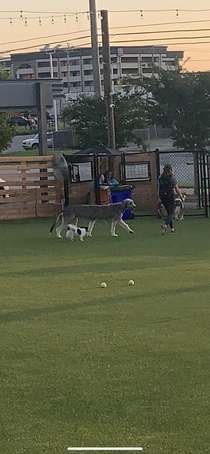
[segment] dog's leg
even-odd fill
[[[111,236],[116,236],[114,237],[118,236],[115,231],[116,225],[118,221],[116,220],[112,220],[111,227]]]
[[[58,227],[56,229],[56,233],[58,238],[62,238],[61,234],[61,230],[62,231],[64,227],[63,223]]]
[[[127,225],[129,224],[126,224],[121,218],[118,222],[128,233],[132,233],[133,235],[134,231]]]
[[[87,235],[86,236],[92,237],[92,233],[93,229],[94,226],[96,221],[90,221],[88,226]]]

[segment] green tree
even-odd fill
[[[0,64],[0,80],[8,80],[12,79],[11,70],[10,72],[5,70],[5,66],[2,64]]]
[[[172,129],[171,135],[174,140],[175,147],[181,147],[187,150],[200,150],[205,149],[210,142],[210,73],[183,73],[180,68],[176,71],[169,71],[159,70],[151,79],[147,78],[129,81],[130,84],[143,89],[146,97],[146,101],[148,108],[148,117],[151,123],[161,125]]]
[[[79,143],[81,148],[87,148],[102,143],[107,146],[107,134],[106,111],[105,103],[103,99],[98,99],[94,97],[89,98],[89,97],[82,96],[76,101],[71,101],[66,108],[64,108],[62,116],[64,121],[72,126],[79,138]],[[134,129],[143,127],[146,120],[145,117],[145,106],[138,92],[133,94],[125,94],[125,96],[115,95],[113,100],[114,108],[116,139],[116,146],[119,147],[125,146],[132,135]]]
[[[0,113],[0,154],[10,146],[15,132],[14,129],[9,126],[7,122],[8,116],[8,114],[2,113]],[[7,72],[2,64],[1,66],[0,64],[0,80],[10,80],[11,78],[11,73]]]
[[[11,128],[7,122],[8,116],[9,115],[1,113],[3,114],[0,114],[0,154],[10,146],[14,135],[14,128]]]

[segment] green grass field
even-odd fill
[[[119,238],[111,238],[109,223],[96,223],[93,238],[85,238],[84,243],[58,239],[48,234],[52,219],[0,222],[1,288],[1,366],[2,382],[1,386],[2,454],[66,454],[68,447],[143,447],[144,454],[172,454],[209,453],[210,439],[209,413],[210,393],[210,339],[209,335],[210,309],[210,220],[190,218],[176,224],[178,234],[161,237],[159,219],[138,218],[128,222],[135,231],[133,236],[118,227]],[[128,279],[136,281],[133,287],[128,286]],[[107,289],[99,288],[102,281],[107,283]]]

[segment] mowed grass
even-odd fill
[[[52,219],[0,222],[1,288],[1,357],[2,361],[1,410],[3,432],[1,453],[6,454],[60,454],[67,453],[67,447],[142,447],[145,454],[172,454],[209,453],[210,439],[209,411],[210,399],[210,336],[210,221],[205,219],[188,219],[176,224],[177,234],[160,237],[161,220],[138,218],[128,222],[135,231],[135,235],[128,235],[121,227],[117,228],[119,238],[111,238],[109,223],[96,222],[93,238],[85,238],[84,243],[58,239],[48,233]],[[133,287],[128,286],[128,279],[136,281]],[[102,281],[107,283],[107,289],[99,288]]]

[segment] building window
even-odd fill
[[[48,61],[41,61],[37,63],[38,68],[41,68],[46,67],[46,68],[50,67],[50,62]]]
[[[67,66],[67,61],[60,61],[60,66],[62,67]]]
[[[21,64],[19,68],[20,69],[31,69],[31,65],[27,64]]]
[[[111,57],[111,63],[117,63],[117,57]]]
[[[122,74],[138,74],[139,70],[138,72],[138,68],[122,68]]]
[[[70,64],[73,66],[76,66],[80,64],[80,60],[73,60],[71,62],[70,60]]]
[[[118,74],[118,69],[113,69],[113,74],[116,74],[114,75]]]
[[[47,67],[46,68],[50,67],[50,61],[48,60],[44,61],[38,61],[37,64],[38,68],[43,68]],[[53,67],[57,67],[57,61],[53,60]]]
[[[81,82],[77,81],[79,82],[71,82],[70,85],[71,87],[76,88],[81,86]]]
[[[88,85],[90,88],[91,84],[91,81],[85,81],[84,84],[87,88]]]
[[[141,61],[142,59],[142,62],[148,62],[152,63],[153,59],[152,57],[142,57]]]
[[[51,77],[51,73],[49,72],[42,72],[44,73],[39,73],[38,76],[40,78],[50,78]]]
[[[91,162],[84,162],[86,163],[71,164],[71,176],[72,182],[92,181],[93,179],[92,170],[92,166]]]
[[[133,63],[138,62],[138,57],[121,57],[121,62],[124,63]]]
[[[80,71],[70,71],[70,76],[72,77],[76,77],[80,76]]]
[[[151,179],[150,172],[150,163],[148,162],[134,162],[132,163],[126,163],[125,168],[126,180],[132,181],[137,180],[149,180]]]
[[[84,75],[92,75],[93,73],[93,71],[91,70],[84,70]]]
[[[61,77],[68,77],[68,72],[67,71],[63,71],[62,73],[61,71]]]
[[[152,68],[142,68],[142,73],[147,74],[152,74]]]
[[[83,61],[84,65],[88,65],[92,64],[92,59],[90,58],[86,59],[83,59]]]

